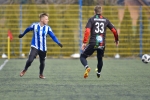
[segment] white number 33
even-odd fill
[[[98,33],[104,33],[104,23],[100,22],[101,23],[97,22],[95,23],[96,27],[95,32]]]

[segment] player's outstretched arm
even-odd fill
[[[116,46],[120,45],[119,44],[119,40],[118,33],[114,25],[108,20],[108,23],[107,27],[111,30],[114,35]]]
[[[55,42],[62,48],[63,46],[59,41],[52,31],[51,30],[50,28],[48,32],[49,35],[53,40]]]
[[[20,33],[18,37],[21,38],[27,33],[33,29],[30,27],[26,28],[26,29],[21,35]]]
[[[64,46],[60,43],[57,44],[62,48]]]
[[[114,28],[112,28],[111,31],[113,32],[115,39],[116,46],[120,45],[119,44],[119,39],[117,30]]]
[[[115,41],[117,48],[119,45],[119,41]]]
[[[81,49],[84,50],[86,46],[86,44],[88,41],[88,39],[90,35],[90,31],[91,29],[90,28],[86,28],[84,34],[83,43]]]
[[[90,28],[86,28],[84,34],[83,43],[87,43],[88,41],[88,39],[90,35],[90,31],[91,29]]]

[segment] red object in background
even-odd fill
[[[8,36],[12,42],[13,39],[13,36],[10,30],[8,30]]]

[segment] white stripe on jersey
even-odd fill
[[[38,35],[34,34],[35,38],[34,40],[35,44],[35,46],[38,50],[37,45],[38,47],[37,42],[37,36]],[[32,32],[36,33],[37,29],[37,25],[34,26],[34,31]]]
[[[45,27],[45,30],[47,30],[51,27]],[[44,40],[46,42],[44,43],[47,44],[46,40],[46,36]],[[45,50],[47,50],[47,46],[45,45]]]
[[[40,33],[39,31],[40,35],[39,33],[40,39],[40,50],[41,50],[45,49],[43,47],[43,40],[42,35],[43,31],[43,27],[40,27]]]

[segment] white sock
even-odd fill
[[[89,66],[87,65],[84,67],[87,68]]]

